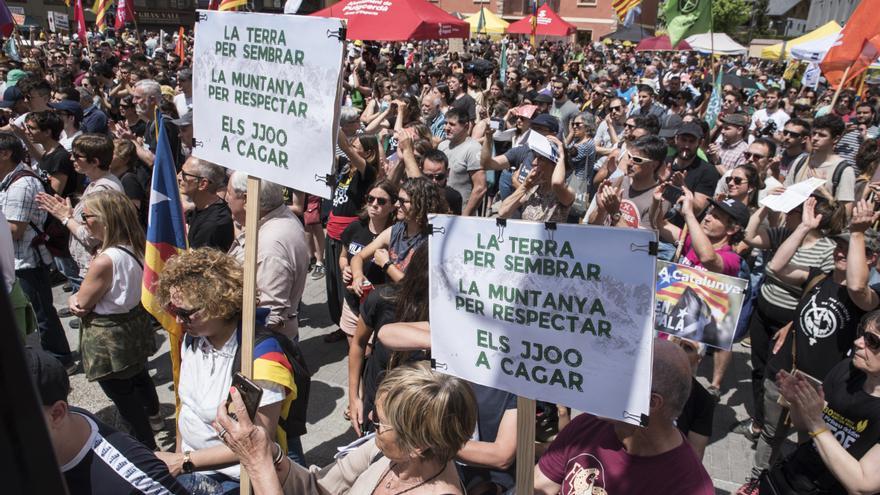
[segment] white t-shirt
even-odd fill
[[[776,124],[776,129],[780,133],[790,118],[790,117],[786,112],[778,108],[772,115],[768,115],[767,110],[763,108],[758,110],[753,114],[750,127],[750,130],[756,130],[757,122],[760,121],[764,127],[772,119]]]
[[[219,351],[204,337],[197,338],[191,346],[184,345],[182,349],[179,386],[180,408],[178,423],[182,451],[198,450],[224,444],[211,425],[215,418],[218,406],[227,399],[232,382],[232,370],[234,358],[239,344],[234,331],[230,338]],[[254,380],[263,390],[260,407],[281,402],[286,397],[286,390],[278,384],[262,380]],[[240,469],[239,464],[214,471],[199,471],[207,474],[217,471],[233,478],[239,478]]]

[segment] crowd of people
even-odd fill
[[[173,36],[126,33],[116,38],[94,37],[85,45],[53,36],[20,47],[22,58],[0,59],[0,262],[22,335],[38,331],[41,350],[26,350],[58,462],[71,493],[238,493],[241,469],[247,470],[256,493],[499,494],[515,489],[517,395],[457,379],[429,369],[432,330],[429,317],[428,215],[436,213],[655,230],[661,245],[657,258],[750,281],[735,340],[750,351],[747,416],[730,427],[756,444],[752,472],[738,493],[834,494],[880,492],[880,352],[880,239],[878,233],[880,79],[868,78],[865,91],[803,87],[798,79],[783,79],[784,64],[741,57],[712,58],[689,52],[637,52],[618,43],[576,43],[475,38],[454,52],[446,42],[347,43],[338,136],[330,200],[261,181],[256,283],[259,297],[253,380],[263,395],[252,405],[231,384],[240,368],[247,176],[191,155],[193,118],[193,105],[192,38],[181,39],[188,56],[175,54]],[[715,493],[702,459],[713,432],[715,404],[730,397],[732,352],[661,334],[655,340],[649,423],[643,428],[540,402],[535,421],[556,434],[536,446],[535,493]],[[140,304],[152,168],[157,150],[157,110],[162,113],[184,203],[189,249],[168,262],[159,277],[157,298],[183,329],[174,451],[158,451],[153,434],[168,429],[147,364],[156,351],[155,324]],[[362,443],[327,468],[308,467],[301,440],[308,402],[306,365],[298,345],[303,293],[309,279],[323,282],[333,331],[324,336],[327,345],[348,345],[348,421]],[[100,386],[129,427],[129,437],[68,403],[69,375],[81,372]],[[823,183],[802,203],[783,213],[763,205],[762,200],[811,178]],[[712,369],[707,388],[694,378],[698,364],[710,356]],[[69,301],[56,311],[51,285],[63,283]],[[81,331],[73,353],[61,321]],[[718,71],[738,76],[714,88]],[[713,97],[721,102],[717,117],[707,118]],[[799,432],[795,449],[784,442],[793,428]]]

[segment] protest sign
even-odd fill
[[[69,30],[69,25],[68,14],[54,11],[48,11],[47,16],[50,31],[52,32],[65,31]]]
[[[327,182],[334,165],[344,41],[339,20],[304,16],[213,11],[200,11],[194,53],[193,108],[195,145],[193,155],[209,161],[318,196],[329,198],[331,189]]]
[[[711,346],[727,350],[731,349],[736,328],[748,284],[745,280],[678,264],[658,261],[656,292],[655,329],[660,332],[704,343]]]
[[[824,178],[812,177],[797,183],[787,188],[782,194],[768,195],[759,201],[760,205],[768,208],[774,211],[786,213],[799,206],[807,200],[813,191],[822,186],[827,182]]]
[[[18,26],[23,26],[26,19],[26,15],[24,7],[14,6],[7,6],[12,16],[13,22]]]
[[[505,220],[503,228],[492,219],[432,215],[431,222],[434,233],[430,236],[430,315],[432,354],[439,371],[528,398],[561,404],[612,419],[638,424],[647,419],[651,380],[655,256],[648,253],[657,236],[651,231]]]

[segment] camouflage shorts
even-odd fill
[[[139,305],[128,313],[115,315],[99,315],[92,313],[83,318],[80,331],[80,351],[86,376],[89,381],[113,378],[123,379],[131,377],[141,371],[147,360],[157,349],[152,327],[148,313]]]

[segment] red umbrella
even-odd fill
[[[469,38],[470,27],[467,22],[460,20],[438,7],[424,0],[344,0],[310,15],[315,16],[340,18],[347,20],[347,38],[352,40],[397,41],[450,38]]]
[[[546,4],[543,4],[537,11],[537,22],[535,34],[539,36],[557,36],[562,37],[570,35],[576,32],[577,28],[573,25],[564,20],[557,14]],[[531,34],[532,30],[532,16],[530,15],[510,24],[506,31],[511,34]]]
[[[671,43],[668,35],[663,35],[661,36],[645,38],[639,42],[635,50],[638,51],[685,51],[692,50],[692,47],[685,40],[681,40],[675,48],[671,48]]]

